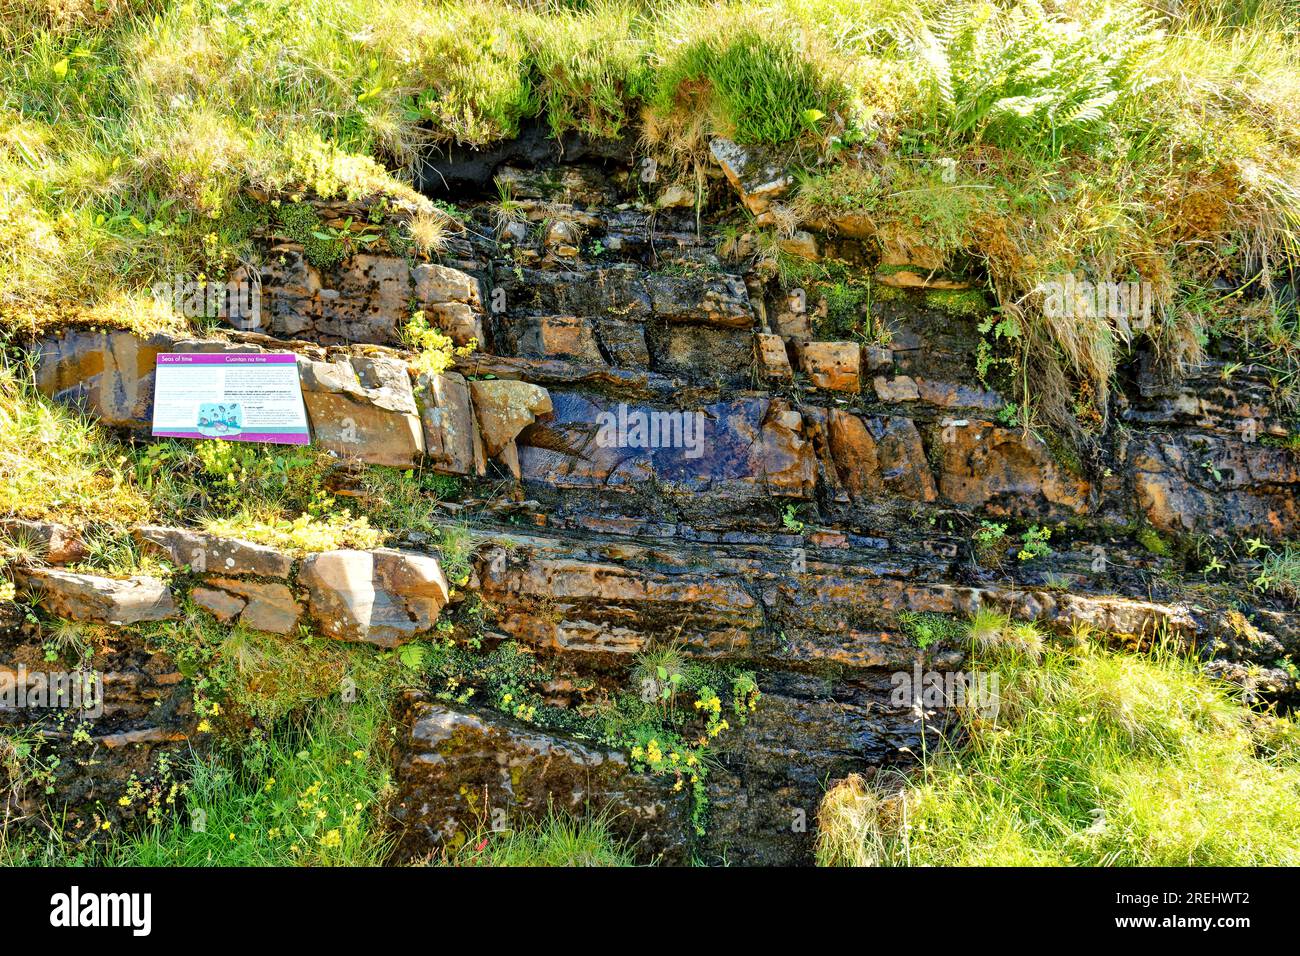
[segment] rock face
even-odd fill
[[[1138,443],[1133,452],[1137,501],[1150,525],[1162,531],[1176,533],[1207,532],[1230,525],[1243,535],[1284,536],[1300,522],[1300,501],[1295,494],[1300,487],[1300,462],[1287,451],[1217,437],[1194,441],[1155,437]]]
[[[403,468],[413,467],[424,452],[424,434],[407,366],[396,359],[359,357],[325,362],[301,360],[300,369],[304,396],[315,442],[343,457],[358,459],[368,463]]]
[[[497,456],[515,439],[524,428],[536,421],[537,417],[552,412],[552,404],[546,389],[525,382],[497,380],[471,382],[471,391],[487,455]]]
[[[811,342],[800,346],[799,353],[801,369],[805,372],[814,387],[833,391],[858,392],[861,356],[860,347],[853,342]]]
[[[757,151],[744,148],[724,138],[715,138],[710,145],[712,155],[748,210],[755,215],[760,226],[771,220],[770,208],[773,201],[783,196],[793,185],[793,178],[783,165],[769,160]]]
[[[609,813],[611,829],[630,843],[641,858],[668,863],[685,863],[689,822],[683,795],[654,779],[632,772],[624,754],[560,738],[494,712],[468,707],[453,708],[416,698],[407,703],[405,736],[399,741],[393,814],[399,827],[399,856],[409,859],[445,849],[456,849],[475,834],[512,821],[545,814],[549,809],[581,815],[587,809]]]
[[[241,352],[260,351],[259,347],[216,339],[203,340],[164,334],[142,337],[127,331],[94,332],[71,330],[60,336],[44,339],[36,346],[37,362],[36,385],[45,394],[82,409],[110,425],[138,429],[148,428],[151,424],[156,357],[161,352]]]
[[[473,339],[484,344],[483,318],[484,312],[478,279],[459,270],[428,262],[412,266],[399,257],[359,254],[334,269],[320,270],[310,264],[299,251],[285,247],[269,258],[261,276],[261,287],[269,307],[262,331],[289,339],[305,338],[324,344],[355,343],[401,345],[403,324],[413,310],[423,310],[429,320],[462,345]]]
[[[1300,464],[1287,448],[1295,430],[1265,370],[1223,349],[1186,375],[1160,374],[1141,344],[1105,409],[1078,408],[1093,443],[1075,450],[1048,429],[1016,426],[1018,410],[981,363],[980,298],[936,293],[965,283],[939,274],[936,250],[878,250],[871,217],[852,210],[785,240],[784,252],[833,264],[874,289],[861,314],[880,337],[864,345],[814,294],[797,295],[755,262],[754,236],[721,238],[705,205],[732,190],[761,224],[780,224],[792,181],[777,157],[721,140],[712,143],[720,189],[643,188],[636,170],[605,151],[589,161],[503,146],[475,181],[497,175],[515,191],[520,220],[501,226],[490,203],[464,200],[467,227],[435,265],[369,251],[321,273],[286,245],[263,276],[274,332],[303,342],[237,334],[227,341],[76,332],[41,343],[40,387],[125,428],[148,423],[154,353],[162,349],[287,348],[297,353],[316,443],[348,459],[467,477],[461,513],[479,547],[466,589],[476,592],[472,630],[488,649],[510,640],[553,673],[532,688],[548,712],[532,725],[493,711],[414,698],[400,716],[395,817],[404,859],[456,845],[503,811],[511,822],[543,814],[548,805],[607,807],[644,858],[774,864],[810,862],[817,805],[827,784],[844,775],[907,766],[953,715],[945,709],[923,720],[892,691],[899,674],[963,668],[964,641],[917,642],[905,616],[923,613],[957,619],[991,606],[1063,635],[1084,624],[1135,643],[1163,633],[1215,657],[1216,673],[1257,675],[1270,694],[1293,701],[1296,683],[1275,662],[1300,652],[1300,614],[1291,595],[1253,587],[1261,560],[1221,545],[1249,535],[1277,550],[1300,533]],[[181,529],[139,528],[142,545],[181,569],[170,585],[217,619],[294,638],[304,625],[338,639],[390,647],[425,636],[445,613],[449,590],[436,560],[411,550],[335,551],[299,557]],[[684,797],[630,770],[623,756],[565,734],[629,690],[638,654],[670,643],[699,665],[754,672],[762,697],[753,713],[711,744],[706,834],[693,834]],[[31,571],[64,615],[95,622],[173,614],[176,599],[156,582],[121,582],[46,568]],[[410,355],[389,347],[416,306],[461,342],[472,334],[482,346],[440,375],[414,377]],[[141,720],[104,731],[106,743],[177,729]],[[1195,557],[1207,543],[1225,567],[1214,573]]]
[[[831,451],[840,480],[855,499],[892,492],[910,499],[931,502],[938,497],[920,434],[911,419],[903,417],[875,418],[863,419],[834,408],[829,415],[829,436]]]
[[[519,454],[524,480],[561,488],[632,492],[652,480],[669,494],[687,496],[696,491],[730,489],[734,494],[755,499],[769,496],[802,498],[810,496],[815,476],[812,445],[803,434],[802,416],[783,400],[743,399],[691,409],[596,402],[574,393],[552,393],[553,419],[531,431]]]
[[[373,551],[337,550],[309,556],[304,563],[298,580],[307,588],[310,610],[324,633],[341,640],[365,642],[385,647],[396,646],[431,630],[449,595],[448,586],[437,560],[423,555],[387,549]]]
[[[211,578],[206,582],[208,587],[196,590],[191,596],[193,600],[211,611],[221,619],[226,620],[236,617],[245,627],[266,632],[289,635],[296,631],[302,610],[289,587],[283,584],[246,581],[222,578]],[[205,592],[201,597],[196,593],[201,590]]]
[[[22,573],[21,582],[29,594],[37,599],[50,614],[71,620],[106,624],[125,625],[176,618],[178,611],[170,589],[157,578],[142,576],[121,580],[48,568],[35,568]]]
[[[438,375],[422,375],[417,384],[416,398],[419,405],[427,460],[433,469],[443,473],[457,475],[483,474],[486,467],[482,439],[477,426],[468,384],[463,376],[453,371]]]
[[[55,819],[72,839],[86,839],[106,833],[99,826],[107,821],[112,832],[145,822],[152,802],[139,794],[162,794],[151,806],[159,808],[177,778],[174,771],[187,751],[203,752],[205,735],[197,734],[190,689],[173,658],[150,647],[131,631],[115,631],[111,642],[95,642],[81,661],[49,660],[39,634],[24,627],[0,627],[0,681],[26,680],[29,691],[37,678],[51,680],[60,674],[96,673],[95,692],[81,697],[83,703],[97,699],[98,705],[90,708],[0,707],[0,734],[25,733],[40,741],[39,759],[45,774],[39,778],[6,778],[6,802],[11,833],[38,819]]]
[[[1088,510],[1089,483],[1072,475],[1056,462],[1041,440],[1018,429],[1000,428],[988,422],[968,421],[960,425],[950,424],[943,427],[940,444],[943,452],[940,491],[945,498],[962,507],[987,509],[994,514],[1029,516],[1050,513],[1079,513]]]

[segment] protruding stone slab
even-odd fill
[[[390,647],[404,643],[431,629],[448,600],[449,587],[436,559],[416,553],[385,549],[366,551],[345,549],[310,555],[304,562],[298,581],[308,589],[310,611],[323,632],[338,639]]]
[[[793,374],[784,340],[778,335],[767,333],[757,333],[756,338],[756,350],[760,367],[765,378],[781,382],[792,381]]]
[[[891,403],[917,401],[921,395],[915,379],[905,375],[892,378],[877,375],[873,382],[874,389],[878,398],[883,402]]]
[[[841,480],[855,499],[893,492],[914,500],[930,502],[937,498],[936,485],[928,463],[922,439],[912,420],[905,417],[870,418],[865,420],[836,408],[829,411],[829,436],[834,463]]]
[[[416,395],[424,434],[425,453],[428,464],[436,471],[456,475],[484,474],[485,458],[467,382],[459,373],[449,371],[438,375],[422,375],[418,382]]]
[[[765,225],[771,217],[766,217],[773,201],[786,194],[793,185],[793,178],[783,165],[770,161],[757,150],[740,146],[729,140],[720,137],[714,139],[710,145],[711,153],[732,185],[739,193],[744,204],[758,219],[759,225]]]
[[[515,439],[524,428],[536,421],[537,416],[552,412],[552,402],[546,389],[530,383],[508,380],[471,381],[470,386],[486,452],[490,456],[497,456]]]
[[[177,567],[187,567],[198,573],[218,573],[230,576],[252,576],[278,578],[287,578],[293,567],[293,557],[273,547],[186,529],[155,526],[139,526],[132,534],[146,551],[161,556]]]
[[[122,580],[87,574],[74,573],[51,568],[35,568],[18,573],[29,595],[38,597],[43,607],[53,615],[75,621],[119,625],[170,619],[178,616],[176,604],[170,588],[162,581],[152,576],[137,576]]]
[[[397,358],[377,357],[353,358],[342,357],[332,362],[320,362],[300,357],[299,364],[305,401],[316,442],[337,454],[370,463],[402,468],[413,468],[424,451],[423,433],[407,366]]]
[[[291,634],[296,630],[302,610],[289,587],[283,584],[215,578],[206,583],[239,599],[243,603],[238,615],[240,623],[252,629],[279,634]]]
[[[810,342],[799,346],[800,365],[814,387],[835,391],[856,392],[860,390],[860,375],[861,355],[860,346],[853,342]]]

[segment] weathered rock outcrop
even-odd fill
[[[920,716],[890,692],[897,673],[964,666],[961,641],[919,642],[904,623],[915,613],[960,618],[990,606],[1063,635],[1082,626],[1137,644],[1164,635],[1196,648],[1222,672],[1283,698],[1296,690],[1281,658],[1300,652],[1300,616],[1291,597],[1248,585],[1259,566],[1243,549],[1222,553],[1238,607],[1223,606],[1196,549],[1253,535],[1272,548],[1300,534],[1300,464],[1287,448],[1293,422],[1276,404],[1265,369],[1218,355],[1183,376],[1158,374],[1139,343],[1083,456],[1044,429],[1025,428],[988,367],[980,292],[965,292],[959,309],[933,290],[965,288],[966,280],[933,271],[935,250],[877,249],[870,217],[853,210],[780,239],[783,254],[826,262],[874,288],[869,301],[834,315],[812,288],[783,289],[750,234],[721,244],[710,199],[734,191],[760,223],[777,222],[793,181],[771,156],[715,140],[715,180],[699,193],[667,183],[650,191],[620,163],[500,167],[519,209],[505,223],[490,202],[462,202],[469,228],[450,241],[441,265],[370,251],[320,271],[283,243],[262,276],[273,333],[297,342],[243,334],[205,340],[77,332],[43,342],[38,382],[47,393],[82,405],[112,425],[139,430],[148,423],[154,355],[161,350],[290,349],[298,354],[315,442],[347,459],[467,477],[458,510],[475,542],[473,646],[512,641],[557,672],[538,693],[566,715],[542,727],[492,710],[413,698],[401,716],[395,815],[404,859],[455,846],[472,832],[560,808],[612,808],[615,826],[647,858],[780,864],[810,860],[816,806],[828,781],[907,763],[950,714]],[[181,596],[221,620],[292,637],[304,625],[341,640],[391,647],[427,635],[449,603],[448,583],[415,534],[397,550],[342,550],[299,556],[179,529],[139,528],[138,540],[180,570],[169,592],[44,568],[29,573],[63,592],[57,612],[92,622],[167,612]],[[707,834],[692,834],[685,797],[630,769],[625,757],[564,732],[625,692],[638,653],[670,644],[696,663],[754,672],[763,698],[750,717],[712,744]],[[390,347],[415,306],[462,343],[472,335],[482,346],[440,375],[415,375],[410,354]]]
[[[260,277],[266,303],[259,331],[290,339],[306,338],[324,344],[368,343],[399,346],[402,342],[402,328],[413,310],[422,310],[431,323],[447,332],[461,346],[473,339],[485,345],[483,319],[485,314],[478,279],[459,270],[434,263],[409,264],[397,256],[361,254],[352,257],[345,268],[322,270],[310,264],[299,250],[288,247],[274,249]]]
[[[340,550],[311,555],[304,560],[300,580],[307,590],[310,610],[324,633],[343,640],[358,641],[389,647],[402,643],[430,630],[448,600],[449,587],[437,561],[427,556],[387,549],[370,551]]]
[[[449,599],[449,588],[437,558],[420,553],[386,548],[330,551],[306,555],[301,562],[278,549],[186,529],[141,525],[133,534],[145,549],[164,557],[187,575],[169,581],[147,576],[120,579],[67,571],[40,565],[18,569],[19,585],[51,615],[72,621],[120,626],[179,617],[178,598],[185,597],[221,621],[275,634],[292,635],[308,613],[320,631],[338,639],[392,647],[429,633]]]
[[[146,552],[152,552],[166,559],[178,568],[187,567],[198,573],[214,572],[232,576],[254,576],[276,578],[288,578],[293,566],[293,556],[272,547],[186,529],[155,526],[142,526],[135,529],[134,536]]]
[[[125,580],[38,567],[19,572],[19,581],[29,595],[51,614],[72,620],[103,624],[126,625],[172,618],[178,614],[171,590],[159,579],[147,576],[135,576]]]
[[[357,458],[368,463],[400,467],[413,467],[425,451],[424,433],[408,367],[398,359],[375,357],[341,357],[331,362],[302,360],[300,368],[304,399],[312,424],[314,441],[344,458]]]
[[[28,692],[21,699],[9,693],[0,707],[0,738],[8,746],[13,731],[33,749],[28,757],[39,772],[4,774],[6,819],[12,835],[26,823],[55,819],[71,841],[103,838],[132,824],[175,811],[182,784],[181,754],[192,748],[202,750],[204,737],[197,733],[191,691],[173,658],[148,646],[131,631],[115,631],[111,642],[90,644],[78,660],[51,659],[38,631],[17,622],[0,621],[0,682],[9,690],[24,684]],[[57,698],[66,706],[55,706],[55,689],[67,692],[79,684],[77,691]],[[7,750],[5,770],[13,772],[15,753]]]
[[[629,841],[644,859],[678,864],[687,862],[689,819],[684,793],[673,793],[669,784],[631,771],[625,754],[554,736],[496,712],[470,707],[450,707],[416,697],[408,701],[404,719],[405,737],[397,742],[397,789],[392,812],[399,828],[399,854],[406,859],[460,846],[472,836],[503,827],[509,822],[545,814],[551,810],[580,815],[588,811],[607,814],[612,830]]]

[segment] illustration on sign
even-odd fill
[[[215,354],[193,353],[162,353],[157,356],[152,434],[156,437],[181,438],[209,438],[289,444],[307,444],[310,440],[296,357],[293,353]]]

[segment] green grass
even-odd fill
[[[560,812],[552,812],[540,821],[511,830],[481,833],[468,840],[457,850],[438,860],[438,865],[473,867],[628,867],[636,865],[633,855],[611,832],[606,817],[597,815],[578,817]]]
[[[402,181],[428,144],[482,144],[514,135],[524,119],[544,115],[553,129],[616,138],[642,124],[646,147],[670,160],[701,161],[711,134],[776,147],[832,184],[830,191],[804,185],[812,203],[843,204],[841,174],[874,184],[864,207],[881,213],[882,240],[983,254],[1004,281],[1020,275],[1030,289],[1051,267],[1087,268],[1103,276],[1156,267],[1179,239],[1241,236],[1240,255],[1249,269],[1294,242],[1296,219],[1296,33],[1293,2],[1200,3],[1167,18],[1129,0],[1056,0],[1044,8],[1028,0],[1000,7],[921,0],[774,0],[607,2],[532,7],[482,0],[253,0],[234,9],[213,0],[115,5],[108,10],[15,0],[0,23],[0,296],[15,328],[30,328],[64,317],[59,304],[115,303],[102,317],[128,325],[150,319],[140,293],[153,277],[199,272],[219,277],[253,252],[249,233],[274,222],[292,235],[300,198],[378,194],[431,211]],[[885,168],[856,150],[862,143],[883,144]],[[272,209],[247,198],[247,186],[284,200]],[[956,160],[956,182],[937,180],[938,159]],[[1222,216],[1201,201],[1225,189]],[[1070,362],[1089,353],[1066,347]]]
[[[6,827],[0,831],[0,864],[11,866],[33,865],[160,866],[375,866],[384,864],[391,845],[382,825],[383,806],[391,783],[386,751],[389,726],[387,703],[380,697],[359,697],[356,702],[322,701],[292,719],[279,720],[267,734],[256,734],[236,751],[218,748],[185,756],[177,769],[185,783],[154,823],[135,833],[116,833],[106,843],[77,845],[55,834],[39,835]]]
[[[362,697],[356,703],[322,702],[300,723],[284,725],[242,747],[238,759],[220,753],[194,758],[189,768],[184,814],[111,846],[102,859],[104,866],[207,866],[380,865],[389,850],[379,817],[390,775],[384,754],[387,707]]]
[[[52,518],[72,523],[105,518],[123,521],[143,518],[148,512],[147,498],[121,474],[126,451],[100,427],[66,406],[51,402],[37,392],[26,367],[7,363],[0,365],[0,513],[27,518]]]
[[[964,722],[965,739],[922,755],[922,766],[898,788],[872,787],[857,777],[829,792],[822,811],[820,861],[831,865],[1294,865],[1300,861],[1300,835],[1292,824],[1300,808],[1300,730],[1292,719],[1253,714],[1229,687],[1206,676],[1196,663],[1167,650],[1141,655],[1111,651],[1089,642],[1049,647],[1039,663],[1018,648],[996,643],[976,653],[967,668],[995,673],[1001,693],[997,717],[969,716]]]
[[[945,615],[927,612],[901,612],[898,616],[899,626],[907,636],[911,638],[917,647],[923,650],[936,643],[956,640],[964,634],[964,629],[959,622]]]

